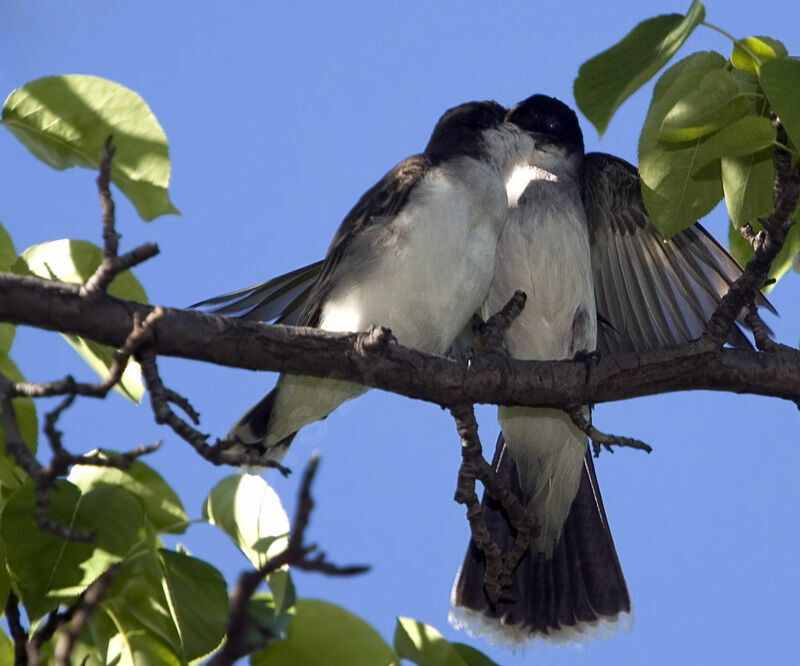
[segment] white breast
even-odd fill
[[[511,354],[518,358],[543,360],[566,358],[572,336],[572,324],[576,312],[581,307],[585,309],[592,326],[590,336],[593,349],[596,338],[596,312],[592,279],[588,228],[578,188],[570,179],[559,180],[550,173],[549,177],[537,178],[530,181],[516,208],[512,208],[498,243],[498,252],[494,276],[485,309],[490,314],[500,309],[517,289],[523,290],[528,296],[524,309],[507,330],[506,339]],[[524,175],[537,175],[534,167]]]
[[[492,276],[498,237],[504,221],[507,203],[503,181],[492,169],[474,160],[465,160],[447,168],[434,170],[418,186],[402,213],[388,224],[376,224],[361,234],[350,266],[341,266],[336,275],[337,284],[327,300],[320,327],[329,330],[363,331],[371,325],[389,326],[400,343],[434,353],[443,353],[485,300]]]

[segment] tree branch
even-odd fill
[[[348,380],[439,404],[476,403],[561,407],[571,404],[593,404],[681,390],[715,390],[777,397],[800,403],[800,354],[796,349],[771,352],[725,349],[696,342],[642,354],[604,355],[594,364],[589,378],[581,361],[519,361],[509,357],[500,364],[496,358],[478,353],[468,360],[433,356],[388,341],[380,354],[373,354],[368,372],[359,361],[364,357],[356,342],[363,334],[336,334],[313,329],[273,325],[163,307],[164,315],[154,324],[151,347],[154,353],[255,370],[268,370]],[[143,322],[154,308],[98,293],[93,299],[81,299],[78,286],[33,277],[0,273],[0,320],[80,335],[116,347],[125,344],[137,313]]]
[[[258,569],[243,573],[239,578],[230,599],[230,611],[226,643],[209,663],[209,666],[229,666],[251,650],[246,641],[248,629],[252,625],[248,610],[250,601],[258,587],[268,575],[287,565],[309,571],[315,571],[329,575],[347,576],[360,574],[369,570],[368,566],[361,565],[340,567],[327,561],[323,552],[311,559],[307,556],[317,549],[316,545],[305,545],[305,533],[314,504],[310,491],[311,486],[319,464],[319,456],[314,454],[306,467],[300,486],[297,509],[293,520],[286,549],[277,555],[269,559]]]
[[[731,286],[708,321],[704,337],[720,346],[724,343],[728,333],[744,308],[753,301],[762,288],[766,285],[771,265],[783,246],[794,221],[791,216],[796,208],[800,194],[800,173],[797,168],[792,166],[791,154],[779,145],[788,145],[788,136],[779,120],[773,119],[777,129],[777,139],[779,146],[775,148],[775,162],[776,172],[774,190],[774,209],[769,218],[763,221],[764,233],[756,236],[746,229],[741,230],[743,235],[753,246],[754,253],[742,274]]]
[[[531,537],[538,534],[538,528],[514,494],[508,489],[492,467],[483,457],[474,410],[471,404],[461,403],[450,408],[462,441],[462,462],[459,472],[455,501],[465,505],[473,539],[476,545],[483,551],[486,562],[484,584],[488,597],[495,603],[500,600],[503,589],[511,585],[514,569],[527,551]],[[507,553],[502,553],[489,532],[481,504],[475,490],[475,480],[480,480],[488,494],[501,504],[517,534],[513,548]]]
[[[115,206],[110,192],[111,166],[112,160],[115,153],[115,148],[112,143],[112,136],[109,136],[105,143],[100,162],[99,174],[97,179],[98,191],[102,209],[102,224],[104,244],[104,256],[102,262],[95,272],[84,284],[81,288],[83,295],[92,295],[104,292],[116,275],[137,265],[156,255],[159,251],[158,246],[153,243],[146,243],[120,257],[118,251],[120,237],[115,228]]]
[[[18,605],[19,601],[13,591],[10,591],[5,606],[5,614],[9,627],[14,646],[14,666],[25,666],[27,663],[27,651],[26,647],[28,639],[28,635],[22,626]]]
[[[79,600],[69,610],[63,621],[71,621],[70,626],[62,633],[56,646],[54,655],[56,666],[70,666],[70,656],[75,642],[85,627],[89,619],[96,608],[104,598],[116,575],[121,567],[121,563],[113,565],[108,569],[84,591]]]

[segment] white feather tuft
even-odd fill
[[[548,634],[537,633],[533,634],[517,626],[504,623],[502,619],[488,617],[480,612],[462,607],[451,606],[448,620],[454,628],[464,630],[473,638],[481,638],[493,645],[499,645],[516,650],[522,650],[537,643],[550,647],[581,646],[598,639],[606,641],[610,640],[620,631],[630,633],[634,621],[633,612],[623,612],[611,617],[606,617],[594,622],[580,622],[575,625],[555,630]]]

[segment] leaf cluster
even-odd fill
[[[715,51],[694,52],[668,68],[657,80],[639,141],[639,167],[643,197],[650,216],[667,239],[709,213],[724,198],[731,225],[729,233],[730,250],[739,263],[744,266],[753,254],[752,245],[741,236],[740,228],[748,224],[756,233],[762,229],[760,220],[773,212],[774,150],[777,145],[775,119],[779,119],[789,138],[785,147],[797,161],[800,142],[800,60],[790,56],[784,44],[770,37],[754,36],[738,39],[705,22],[703,2],[695,0],[686,15],[672,14],[653,18],[639,24],[620,42],[582,65],[573,90],[579,107],[602,135],[615,111],[630,96],[665,66],[697,27],[703,25],[719,32],[732,41],[728,57]],[[777,281],[791,268],[793,259],[800,251],[800,232],[795,224],[769,276]]]

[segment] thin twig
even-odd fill
[[[62,633],[56,646],[54,655],[56,666],[70,666],[70,655],[73,649],[75,642],[82,632],[95,609],[102,601],[121,567],[121,563],[113,565],[108,569],[84,591],[74,609],[71,618],[71,623]]]
[[[739,231],[741,235],[751,246],[755,250],[759,248],[763,244],[766,234],[762,231],[756,234],[749,223],[739,227]]]
[[[12,590],[7,599],[5,606],[5,614],[9,627],[14,646],[14,666],[25,666],[27,663],[27,655],[26,646],[28,639],[28,635],[22,626],[19,610],[18,599]]]
[[[757,348],[761,351],[768,352],[794,351],[792,348],[774,341],[770,337],[770,333],[768,328],[759,315],[758,310],[753,302],[748,307],[749,311],[745,318],[746,323],[753,333]]]
[[[771,264],[782,248],[794,221],[791,217],[800,198],[800,172],[792,163],[791,153],[781,147],[776,147],[774,156],[776,171],[774,189],[774,209],[770,217],[762,221],[765,233],[764,238],[757,238],[754,247],[754,253],[743,272],[732,284],[707,322],[702,338],[717,346],[723,345],[729,332],[744,308],[755,299],[757,295],[767,282]],[[777,140],[780,145],[787,145],[788,137],[780,121],[774,118],[777,131]]]
[[[121,236],[115,230],[115,205],[110,190],[112,160],[115,154],[116,149],[112,142],[114,137],[110,134],[106,139],[100,161],[99,173],[97,179],[98,192],[101,203],[102,213],[101,219],[104,243],[104,255],[111,258],[118,256],[118,247]]]
[[[49,508],[49,491],[53,486],[57,478],[64,474],[75,464],[96,465],[124,469],[130,466],[132,461],[155,450],[160,444],[139,447],[113,458],[104,458],[94,455],[74,455],[65,450],[61,441],[62,433],[55,428],[59,415],[72,403],[74,396],[70,395],[51,412],[46,415],[44,429],[53,452],[53,456],[47,465],[40,464],[23,440],[17,422],[11,399],[14,385],[0,373],[0,412],[2,416],[5,438],[6,450],[33,480],[35,491],[35,519],[40,529],[46,530],[66,540],[75,541],[90,541],[94,539],[92,534],[73,531],[49,519],[47,515]]]
[[[123,255],[118,257],[119,241],[121,237],[115,229],[115,206],[110,190],[112,161],[115,151],[112,141],[113,136],[109,136],[105,143],[100,162],[99,173],[97,180],[98,191],[102,209],[102,224],[104,244],[104,254],[102,262],[93,275],[89,277],[81,288],[82,294],[87,296],[104,292],[116,275],[155,256],[159,251],[157,245],[150,243],[146,243]]]
[[[455,501],[466,506],[473,540],[484,553],[486,564],[484,583],[487,594],[493,603],[500,600],[503,589],[510,586],[514,569],[527,551],[531,538],[539,534],[539,528],[514,494],[508,489],[492,467],[484,460],[472,404],[462,403],[449,407],[462,441],[462,462],[459,472]],[[487,493],[501,504],[517,534],[513,548],[505,555],[491,537],[475,489],[476,480],[481,481]]]
[[[133,326],[122,345],[114,354],[108,375],[101,382],[93,383],[77,383],[72,376],[68,376],[63,379],[46,383],[15,382],[12,387],[12,397],[22,396],[35,398],[61,395],[74,396],[78,395],[97,398],[105,398],[109,392],[121,379],[130,359],[140,347],[151,339],[153,327],[164,316],[164,309],[157,306],[150,311],[143,319],[137,311],[133,316]],[[66,404],[60,409],[64,409],[70,405]]]
[[[287,547],[279,554],[267,560],[259,569],[243,573],[239,578],[230,599],[230,611],[226,643],[209,663],[209,666],[228,666],[249,652],[252,647],[247,645],[247,633],[253,622],[249,614],[249,603],[258,587],[268,575],[285,566],[323,573],[327,575],[343,576],[358,575],[369,570],[369,566],[359,565],[341,567],[327,561],[323,552],[312,559],[308,559],[308,555],[316,550],[316,545],[304,545],[305,534],[314,505],[310,492],[311,486],[319,464],[319,456],[314,454],[304,471],[298,495],[297,507],[290,531]]]
[[[213,446],[208,443],[209,435],[200,432],[180,417],[171,409],[170,404],[177,404],[192,420],[196,424],[200,417],[186,398],[165,387],[159,373],[156,355],[152,348],[144,347],[137,354],[146,386],[150,397],[151,406],[157,423],[167,425],[182,439],[191,445],[200,456],[216,465],[275,467],[286,477],[291,470],[276,462],[263,460],[257,452],[244,451],[240,453],[232,453],[226,449],[230,446],[229,440],[218,440]]]

